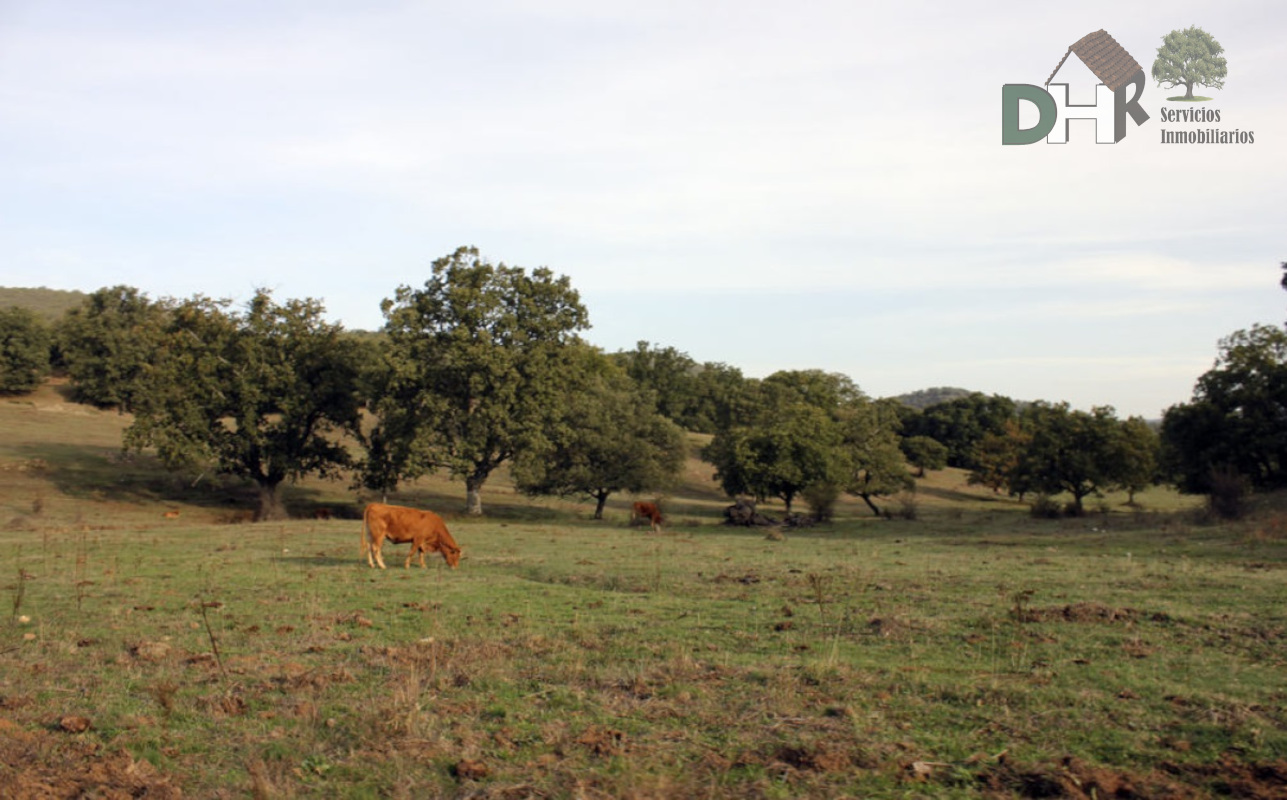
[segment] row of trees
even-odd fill
[[[779,372],[745,386],[739,399],[740,413],[719,428],[702,456],[716,467],[716,477],[728,495],[748,494],[762,500],[771,497],[783,500],[789,514],[797,497],[804,497],[816,514],[823,514],[842,491],[862,498],[875,514],[881,513],[873,498],[895,493],[911,485],[898,441],[897,420],[884,407],[866,397],[847,376],[815,370]]]
[[[680,471],[686,451],[681,429],[656,412],[652,395],[639,390],[615,361],[578,337],[588,315],[566,277],[486,262],[474,248],[463,248],[435,262],[423,288],[401,287],[382,306],[386,321],[382,336],[354,336],[325,321],[321,304],[311,299],[277,303],[268,291],[259,291],[243,310],[207,297],[154,301],[130,286],[98,290],[56,327],[56,350],[77,400],[133,414],[124,442],[131,449],[152,448],[169,466],[211,468],[252,481],[259,489],[258,519],[283,517],[279,486],[307,474],[328,476],[351,470],[361,487],[387,494],[401,482],[439,469],[466,483],[470,513],[482,513],[483,485],[501,464],[512,463],[520,489],[535,494],[582,494],[597,499],[600,511],[611,492],[662,489]]]
[[[1119,420],[1108,406],[1084,412],[1053,404],[974,394],[936,402],[920,411],[893,400],[870,400],[848,377],[816,370],[783,371],[757,381],[722,363],[699,364],[682,352],[641,342],[633,350],[608,355],[580,340],[588,315],[566,276],[490,263],[469,247],[434,262],[430,279],[421,288],[401,287],[381,305],[386,322],[381,334],[354,335],[326,322],[316,300],[277,301],[261,290],[243,310],[207,297],[154,301],[132,287],[98,290],[50,330],[21,309],[0,313],[3,391],[30,391],[48,370],[50,354],[69,377],[77,400],[132,413],[126,446],[154,449],[168,465],[210,467],[251,480],[259,487],[259,518],[281,516],[280,484],[303,475],[353,473],[359,486],[386,495],[404,481],[440,469],[466,484],[468,511],[481,514],[483,486],[500,465],[508,464],[521,491],[592,498],[598,517],[612,492],[666,490],[681,470],[685,454],[683,428],[714,434],[703,453],[727,494],[781,499],[789,509],[802,498],[818,513],[846,491],[879,513],[876,500],[909,486],[908,463],[921,472],[949,465],[969,470],[973,481],[1015,495],[1069,493],[1078,512],[1085,498],[1112,488],[1133,494],[1156,480],[1170,480],[1186,491],[1208,491],[1213,472],[1243,476],[1256,487],[1287,486],[1287,333],[1261,326],[1225,339],[1215,368],[1200,380],[1192,402],[1168,409],[1159,433],[1141,418]]]

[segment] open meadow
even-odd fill
[[[841,504],[835,523],[777,533],[719,525],[723,504],[704,465],[691,462],[686,487],[665,501],[669,519],[662,534],[627,525],[628,496],[614,498],[605,521],[589,520],[589,505],[521,499],[500,478],[484,492],[485,519],[462,517],[463,489],[440,479],[423,481],[391,501],[441,510],[465,554],[459,568],[402,569],[406,546],[387,547],[388,571],[370,570],[359,555],[358,507],[344,484],[313,482],[291,489],[286,502],[304,517],[325,506],[336,518],[244,525],[251,495],[211,477],[168,475],[147,458],[119,455],[123,417],[67,404],[49,386],[33,396],[0,401],[0,797],[796,798],[801,797],[1287,797],[1287,514],[1267,504],[1246,521],[1205,523],[1189,499],[1151,489],[1132,510],[1113,497],[1084,519],[1036,520],[1020,504],[968,486],[959,471],[932,473],[917,493],[890,508],[916,507],[916,519],[874,519],[857,503]]]

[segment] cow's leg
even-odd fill
[[[410,546],[404,565],[404,569],[409,569],[413,557],[417,550],[417,544],[413,541]]]
[[[386,565],[382,557],[382,551],[383,541],[374,543],[372,548],[374,552],[375,559],[380,569],[387,569]]]

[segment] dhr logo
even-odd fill
[[[1138,127],[1150,118],[1140,104],[1145,78],[1143,70],[1133,57],[1103,29],[1085,36],[1069,47],[1046,83],[1046,88],[1028,84],[1007,84],[1003,86],[1002,136],[1004,145],[1027,145],[1045,138],[1048,143],[1068,143],[1068,121],[1072,119],[1095,119],[1096,143],[1116,143],[1126,136],[1126,118],[1128,114]],[[1068,84],[1050,84],[1070,54],[1074,54],[1103,82],[1096,86],[1096,102],[1090,105],[1071,104],[1068,100]],[[1025,101],[1035,105],[1039,116],[1035,126],[1020,129],[1020,104]]]

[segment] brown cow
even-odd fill
[[[663,518],[658,505],[654,503],[636,501],[632,504],[631,523],[632,526],[645,519],[649,521],[654,532],[660,531],[660,528]]]
[[[404,567],[409,568],[412,559],[418,552],[421,568],[425,567],[425,553],[430,552],[440,552],[448,565],[453,568],[457,567],[462,551],[448,531],[442,518],[433,512],[372,502],[364,510],[361,546],[371,567],[386,568],[381,552],[385,540],[398,544],[410,542],[411,546]]]

